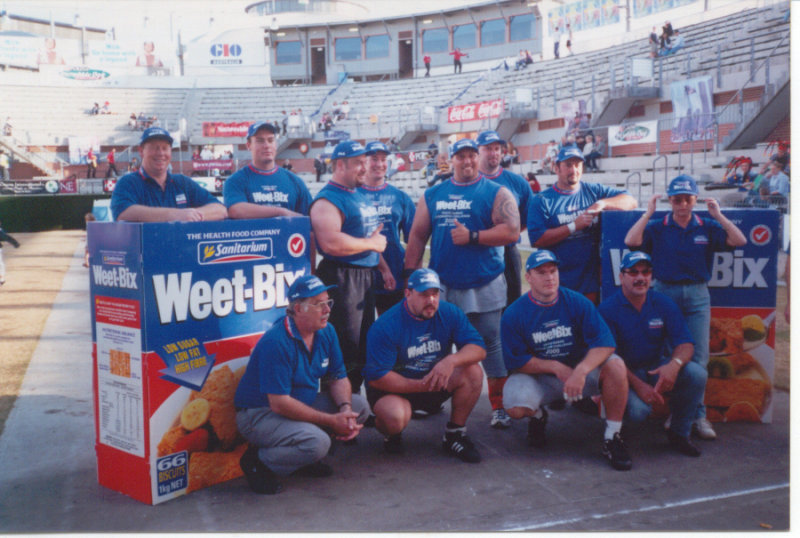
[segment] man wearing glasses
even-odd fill
[[[358,435],[369,414],[369,406],[362,396],[352,394],[336,333],[328,321],[333,303],[327,291],[335,286],[326,286],[317,276],[305,275],[298,278],[289,289],[286,316],[277,320],[255,346],[234,398],[238,430],[250,445],[239,462],[251,489],[259,494],[276,494],[283,488],[278,477],[294,473],[315,477],[327,477],[333,473],[331,467],[320,461],[328,452],[331,445],[331,435],[342,441],[349,441]]]
[[[666,432],[669,443],[676,451],[691,457],[700,456],[700,451],[689,439],[697,407],[702,400],[707,377],[707,370],[691,360],[694,348],[689,330],[677,305],[667,296],[651,289],[652,263],[650,256],[643,252],[633,251],[623,257],[619,276],[621,289],[601,303],[599,310],[609,327],[617,344],[616,352],[625,361],[630,389],[624,418],[631,423],[643,422],[654,410],[669,410],[671,417]]]

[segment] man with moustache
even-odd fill
[[[331,179],[318,194],[311,205],[310,218],[318,249],[323,258],[315,272],[326,284],[338,286],[331,292],[334,302],[330,320],[346,353],[345,364],[353,393],[358,393],[363,380],[361,372],[365,362],[366,333],[374,319],[374,298],[371,292],[374,268],[379,267],[386,282],[391,281],[391,273],[380,255],[386,248],[387,240],[382,233],[377,208],[357,189],[365,183],[367,167],[366,150],[358,141],[348,140],[337,144],[331,156],[333,171]]]
[[[436,409],[451,398],[451,412],[442,441],[443,449],[449,454],[469,463],[478,463],[482,459],[466,433],[466,421],[478,400],[482,388],[483,372],[479,365],[486,354],[482,338],[469,322],[463,312],[454,305],[440,300],[441,283],[435,271],[423,268],[415,271],[409,278],[404,300],[390,309],[373,324],[368,333],[367,346],[367,362],[363,372],[367,385],[367,396],[376,418],[376,428],[385,435],[384,450],[388,453],[404,453],[402,433],[410,421],[414,410]]]
[[[506,187],[514,197],[520,214],[521,231],[525,229],[529,202],[531,195],[531,189],[526,180],[522,177],[502,167],[501,163],[506,146],[506,142],[502,140],[496,131],[489,130],[482,132],[478,135],[477,142],[479,150],[479,170],[484,177]],[[507,296],[506,305],[513,303],[521,294],[521,273],[522,267],[520,255],[517,246],[518,240],[504,246],[505,277],[507,286]],[[488,395],[493,411],[492,419],[490,425],[495,428],[506,429],[510,427],[512,421],[503,408],[502,402],[503,386],[508,377],[504,376],[496,378],[488,378]]]
[[[600,239],[600,227],[594,224],[597,214],[606,210],[630,210],[637,206],[636,200],[624,190],[601,184],[581,181],[584,163],[583,154],[576,145],[566,145],[560,150],[556,159],[555,169],[558,181],[532,200],[528,213],[527,225],[530,242],[533,247],[551,249],[561,262],[559,267],[562,286],[582,293],[594,303],[598,301],[600,257],[599,247]]]
[[[309,191],[302,179],[290,171],[276,165],[277,142],[276,138],[278,130],[274,124],[267,122],[257,122],[250,126],[247,133],[247,147],[251,154],[251,163],[238,171],[225,181],[223,189],[223,196],[230,218],[237,219],[264,218],[283,216],[307,216],[312,199]]]
[[[333,473],[331,467],[321,461],[331,447],[331,435],[342,441],[349,441],[358,435],[370,409],[362,396],[351,393],[338,340],[334,330],[328,323],[332,301],[327,293],[333,286],[326,286],[315,275],[303,275],[289,287],[286,316],[277,320],[256,345],[235,393],[236,418],[238,430],[250,445],[239,461],[251,490],[261,494],[276,494],[283,488],[278,477],[295,473],[315,477],[327,477]]]
[[[139,151],[141,158],[141,165],[139,169],[123,176],[116,184],[111,199],[111,209],[114,220],[140,222],[161,222],[184,221],[191,222],[224,220],[227,216],[226,208],[208,191],[185,175],[169,173],[173,140],[168,131],[159,127],[152,127],[145,130],[140,138]]]
[[[482,177],[479,171],[478,147],[474,140],[464,138],[451,145],[450,154],[454,172],[452,178],[427,189],[418,204],[407,247],[404,274],[409,275],[421,265],[426,242],[431,238],[430,259],[429,267],[437,272],[441,280],[445,300],[458,306],[483,338],[487,349],[487,356],[482,365],[488,378],[495,379],[507,376],[503,363],[500,339],[500,318],[506,303],[506,287],[502,249],[498,248],[517,241],[520,228],[519,212],[516,200],[509,190],[496,182]]]
[[[387,244],[382,256],[391,272],[391,279],[386,282],[379,270],[374,275],[375,304],[379,316],[403,299],[403,282],[402,273],[405,249],[401,241],[401,232],[408,239],[415,212],[414,203],[407,194],[385,180],[387,168],[387,157],[391,152],[383,142],[375,141],[366,144],[367,171],[365,184],[359,188],[360,193],[370,200],[377,210],[382,229],[382,234],[386,236]]]
[[[592,303],[581,294],[559,285],[559,259],[549,250],[536,250],[527,258],[525,278],[531,289],[506,309],[502,319],[502,342],[505,364],[511,374],[504,388],[504,407],[513,419],[529,418],[528,442],[531,447],[544,448],[547,443],[545,431],[549,416],[544,406],[562,400],[572,403],[599,395],[606,420],[602,453],[615,470],[630,470],[632,463],[620,433],[627,400],[628,388],[627,373],[623,360],[614,354],[615,344],[612,334]]]
[[[619,278],[621,287],[615,294],[602,302],[598,309],[608,325],[617,344],[616,352],[626,363],[629,388],[625,419],[633,423],[644,422],[656,406],[671,411],[667,436],[670,446],[680,453],[693,457],[700,456],[700,451],[689,439],[697,407],[702,400],[708,372],[692,359],[694,348],[688,327],[678,306],[667,296],[651,289],[652,263],[650,256],[642,251],[633,251],[626,254],[621,261]]]

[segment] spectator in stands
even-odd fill
[[[183,175],[170,173],[173,140],[169,132],[162,128],[153,127],[144,131],[141,137],[139,147],[142,163],[140,170],[124,175],[115,185],[111,200],[111,209],[114,220],[121,221],[144,222],[203,221],[222,220],[227,217],[226,207],[207,190],[188,177]]]
[[[573,33],[571,27],[572,26],[568,23],[567,22],[566,26],[568,34],[566,44],[569,54],[572,55],[573,53],[572,47]]]
[[[192,153],[191,159],[194,161],[202,159],[201,158],[200,151],[199,147],[195,147]]]
[[[108,179],[113,173],[114,177],[118,177],[118,172],[115,163],[116,158],[115,153],[115,148],[111,148],[107,155],[107,159],[108,167],[105,178]]]
[[[136,123],[137,130],[144,130],[146,127],[147,122],[147,118],[144,112],[140,112],[137,117],[137,125]]]
[[[426,71],[424,76],[429,78],[430,74],[431,63],[431,59],[430,55],[426,54],[423,59]]]
[[[326,166],[323,160],[322,154],[320,152],[315,158],[313,163],[316,175],[316,182],[320,182],[322,177],[326,170]]]
[[[669,42],[674,33],[671,23],[669,21],[665,21],[665,23],[662,28],[662,32],[660,36],[660,48],[662,51],[666,48],[668,48],[670,44]]]
[[[431,177],[429,176],[427,180],[428,188],[434,185],[439,181],[443,181],[449,179],[453,174],[451,165],[446,153],[441,153],[437,155],[437,173]]]
[[[128,166],[128,171],[131,172],[138,170],[140,163],[138,158],[134,156],[131,159]]]
[[[656,32],[656,28],[657,27],[653,26],[648,41],[650,49],[650,58],[657,58],[660,47],[659,39]]]
[[[87,167],[87,179],[96,178],[97,161],[97,157],[94,153],[92,148],[90,147],[86,157]]]
[[[525,51],[523,49],[519,49],[519,54],[516,60],[514,70],[516,71],[524,68],[527,66],[526,61]]]
[[[399,146],[395,138],[391,138],[388,145],[390,151],[394,152],[398,152],[399,150]]]
[[[562,35],[561,29],[557,25],[554,30],[553,38],[554,42],[554,58],[559,60],[560,56],[560,43]]]
[[[454,57],[454,73],[462,73],[462,66],[461,57],[470,56],[466,53],[462,52],[460,48],[456,47],[456,49],[448,53]]]
[[[536,176],[533,172],[528,172],[526,178],[529,185],[533,193],[537,193],[541,192],[541,186]]]
[[[298,114],[298,110],[292,110],[288,118],[288,135],[291,137],[297,137],[301,136],[302,127],[303,123],[302,118]]]
[[[95,102],[94,102],[92,107],[90,110],[89,114],[92,115],[98,115],[100,112],[100,108],[99,103]]]
[[[109,101],[105,101],[100,111],[101,114],[111,114],[110,106],[110,102]]]
[[[293,167],[293,166],[290,160],[286,158],[282,166],[285,170],[292,171]]]
[[[347,119],[349,118],[349,114],[351,110],[351,106],[350,106],[348,101],[346,100],[342,102],[341,108],[341,112],[343,119]]]
[[[339,121],[343,117],[341,108],[337,102],[334,102],[332,107],[331,116],[332,119],[334,124]]]
[[[790,163],[789,144],[785,142],[781,142],[777,143],[778,149],[776,153],[770,156],[770,161],[777,161],[783,165],[783,170],[788,174],[790,173],[789,169]]]
[[[764,176],[759,188],[760,198],[770,206],[785,212],[788,207],[788,199],[790,191],[790,182],[789,178],[784,172],[783,164],[777,161],[773,161],[769,163],[769,169]]]
[[[12,122],[10,116],[7,116],[3,128],[3,135],[6,136],[12,136],[13,128]]]
[[[729,164],[727,169],[720,182],[712,185],[737,185],[740,192],[745,192],[752,188],[752,183],[759,174],[753,170],[753,161],[748,157],[742,156],[740,157],[734,157]]]
[[[200,154],[201,161],[202,160],[212,160],[214,159],[214,155],[210,147],[211,146],[204,146]]]
[[[596,160],[605,156],[606,144],[601,135],[594,135],[593,147],[586,157],[586,160],[588,169],[595,172],[599,172],[599,167]],[[588,139],[593,135],[589,135]]]
[[[551,173],[555,164],[555,160],[559,151],[559,147],[555,140],[551,139],[545,151],[545,155],[542,161],[541,166],[541,173]]]
[[[674,54],[684,47],[684,43],[685,45],[684,39],[679,30],[674,30],[673,38],[669,40],[669,47],[664,48],[660,51],[660,55],[663,56]]]
[[[149,118],[147,126],[150,127],[161,127],[161,123],[158,117],[155,114]]]
[[[576,130],[575,144],[583,153],[583,150],[586,144],[586,139],[585,137],[581,132]]]
[[[509,168],[513,164],[519,164],[519,156],[518,151],[512,142],[508,142],[505,152],[502,158],[500,163],[502,168]]]
[[[10,178],[10,161],[9,157],[4,149],[0,149],[0,174],[2,174],[3,181],[9,182]]]
[[[320,122],[320,127],[326,134],[332,128],[333,124],[333,120],[328,112],[324,112]]]
[[[137,117],[135,112],[132,112],[129,117],[128,124],[129,128],[132,130],[137,130],[138,126],[138,122]]]
[[[280,122],[282,131],[282,135],[286,136],[287,134],[288,118],[287,112],[283,109],[281,112],[281,118]]]
[[[234,154],[232,150],[229,150],[225,153],[225,157],[223,157],[227,160],[234,160]]]

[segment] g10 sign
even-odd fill
[[[212,57],[211,64],[218,65],[242,64],[242,59],[241,58],[243,51],[242,46],[238,44],[218,43],[213,43],[210,48],[210,53]]]

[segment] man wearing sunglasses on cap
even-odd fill
[[[635,251],[626,254],[622,259],[619,276],[621,289],[601,303],[599,310],[610,329],[617,344],[616,352],[625,361],[630,389],[625,414],[625,420],[634,423],[644,422],[654,409],[671,412],[670,424],[666,432],[670,445],[680,453],[694,457],[700,456],[700,451],[689,439],[697,407],[702,400],[708,372],[691,359],[695,350],[689,330],[678,306],[666,295],[650,289],[652,276],[652,260],[645,252]]]

